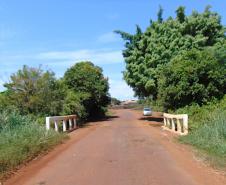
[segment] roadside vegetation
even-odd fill
[[[221,17],[218,13],[211,11],[211,7],[207,6],[204,11],[200,13],[194,10],[190,15],[185,15],[185,7],[179,7],[176,11],[176,18],[170,17],[163,19],[163,10],[160,6],[156,21],[150,19],[150,24],[144,32],[137,24],[135,33],[131,34],[120,30],[115,31],[125,40],[125,47],[123,54],[125,60],[126,66],[124,73],[124,78],[128,85],[132,87],[135,93],[139,98],[142,105],[150,105],[154,110],[167,112],[186,113],[189,115],[189,135],[180,138],[180,141],[194,146],[205,154],[214,163],[226,167],[226,59],[226,28],[221,22]]]
[[[50,116],[74,114],[78,115],[80,123],[84,123],[86,120],[103,117],[107,110],[107,106],[110,101],[108,90],[108,79],[103,76],[102,69],[89,62],[80,62],[69,68],[61,79],[56,79],[55,74],[49,70],[45,71],[40,68],[36,68],[25,66],[14,74],[12,74],[10,82],[5,84],[6,90],[0,93],[0,179],[16,168],[20,165],[30,160],[55,146],[63,141],[67,136],[64,134],[53,131],[54,130],[46,131],[45,126],[45,117]]]
[[[187,113],[189,116],[189,126],[190,134],[186,136],[178,138],[180,141],[187,144],[191,144],[202,151],[204,160],[207,159],[211,162],[212,165],[226,169],[226,95],[222,100],[218,102],[212,102],[207,105],[201,106],[198,105],[188,106],[177,110],[177,113]]]
[[[56,145],[62,142],[66,137],[66,135],[58,133],[52,130],[48,131],[41,125],[36,122],[28,116],[22,116],[15,112],[2,112],[0,115],[0,179],[4,177],[9,171],[13,170],[20,165],[49,150]]]

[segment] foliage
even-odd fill
[[[190,106],[186,106],[177,110],[176,111],[177,114],[188,114],[189,118],[189,130],[192,131],[193,131],[206,124],[206,122],[210,123],[213,118],[220,112],[226,114],[226,95],[219,101],[220,100],[216,100],[212,102],[210,102],[206,105],[201,106],[197,104],[194,104]]]
[[[194,48],[193,50],[185,52],[164,66],[158,78],[158,99],[162,101],[164,106],[169,109],[177,109],[177,108],[192,104],[194,102],[200,105],[205,104],[211,101],[215,98],[221,99],[226,93],[226,69],[223,64],[219,62],[212,52],[207,49],[200,51]]]
[[[8,111],[10,108],[10,110],[14,110],[16,109],[15,104],[14,106],[11,102],[11,98],[10,100],[8,91],[3,91],[5,92],[0,92],[0,111],[2,111],[6,109],[7,107]]]
[[[184,113],[188,114],[189,118],[189,134],[186,136],[180,137],[179,140],[184,143],[193,145],[199,150],[199,154],[203,154],[201,156],[208,160],[208,162],[215,166],[225,167],[226,159],[226,119],[226,94],[220,101],[216,100],[205,105],[201,106],[197,104],[192,104],[194,105],[184,107],[177,110],[176,113],[180,114],[184,114]]]
[[[50,149],[54,146],[62,141],[66,136],[58,133],[54,131],[46,131],[45,127],[40,125],[36,123],[30,118],[26,116],[22,116],[15,112],[10,113],[8,112],[0,113],[0,127],[1,125],[0,132],[0,179],[8,172],[24,162],[32,159],[36,156],[45,151]]]
[[[112,97],[111,98],[111,105],[120,105],[121,101],[116,98]]]
[[[44,122],[43,117],[46,115],[77,114],[80,118],[84,120],[89,116],[104,114],[105,113],[105,109],[109,101],[108,92],[108,80],[103,77],[102,69],[89,62],[81,62],[69,69],[66,73],[63,79],[56,80],[54,73],[50,71],[44,71],[40,68],[33,68],[25,66],[15,74],[11,75],[11,81],[4,86],[8,89],[0,94],[0,174],[0,178],[6,173],[21,164],[32,159],[40,153],[49,149],[60,142],[65,138],[65,135],[56,132],[52,130],[46,131],[45,127],[41,124],[38,124]]]
[[[142,111],[144,107],[151,107],[152,110],[156,112],[164,112],[164,110],[162,106],[159,101],[155,101],[150,98],[146,98],[144,99],[139,99],[138,102],[140,108]]]
[[[62,93],[60,90],[61,89],[55,78],[54,73],[49,71],[44,72],[41,68],[33,68],[25,66],[20,70],[11,76],[11,81],[4,86],[7,88],[8,96],[8,101],[7,99],[9,105],[14,105],[22,114],[49,115],[54,115],[58,113],[61,109]]]
[[[65,98],[63,106],[63,110],[62,115],[67,115],[74,114],[78,115],[79,118],[85,120],[87,118],[88,114],[86,109],[84,105],[84,102],[91,97],[90,96],[88,93],[77,93],[72,90],[68,90]]]
[[[110,100],[108,93],[109,88],[108,85],[108,79],[104,78],[101,68],[95,66],[90,62],[80,62],[75,65],[66,71],[64,78],[57,80],[53,72],[49,71],[44,71],[40,68],[34,68],[25,66],[15,74],[11,75],[11,81],[4,86],[8,89],[0,94],[0,111],[7,109],[18,110],[21,114],[25,115],[27,114],[32,115],[38,119],[42,123],[44,119],[40,118],[46,115],[50,116],[54,115],[77,114],[82,119],[90,118],[90,117],[103,115]]]
[[[75,95],[76,94],[80,96],[78,98],[82,105],[84,107],[89,118],[94,117],[102,116],[105,112],[106,108],[110,101],[108,91],[109,90],[108,79],[104,78],[101,67],[96,66],[90,62],[81,62],[76,64],[70,68],[66,71],[64,77],[64,81],[68,88],[74,92],[75,94],[73,95],[73,93],[69,93],[70,98]]]
[[[171,70],[174,65],[170,63],[181,63],[178,67],[182,67],[182,63],[178,61],[181,59],[183,60],[189,50],[203,50],[208,47],[212,47],[217,48],[220,53],[215,55],[221,56],[225,56],[225,32],[225,28],[221,23],[220,16],[216,13],[210,11],[210,7],[206,7],[203,13],[199,13],[194,10],[190,16],[185,16],[185,7],[179,7],[176,12],[176,18],[169,17],[167,20],[163,20],[162,17],[163,9],[160,7],[158,14],[158,21],[150,21],[150,25],[143,34],[138,25],[135,34],[131,34],[121,31],[115,31],[119,33],[126,42],[125,45],[125,50],[122,52],[125,59],[126,69],[124,72],[124,78],[128,84],[132,87],[138,97],[142,98],[147,97],[155,100],[161,97],[162,89],[157,86],[161,84],[159,76],[162,72],[163,68],[168,69],[165,67],[171,64]],[[177,108],[184,105],[188,102],[179,102],[185,100],[180,98],[180,101],[175,102],[171,107],[175,104]],[[223,92],[211,94],[219,99]],[[168,106],[169,102],[164,102],[168,97],[160,101]],[[209,79],[212,85],[216,79],[215,77],[213,80]],[[207,57],[201,60],[200,57],[196,57],[204,63],[204,61]],[[188,90],[193,93],[193,86]],[[215,64],[217,60],[211,59]],[[193,63],[198,62],[193,59]],[[222,74],[221,79],[226,74]],[[188,79],[182,79],[182,81],[189,80]],[[212,70],[214,74],[217,71]],[[218,90],[222,89],[224,87],[220,87]],[[208,99],[208,97],[204,97],[204,99]],[[218,60],[220,58],[215,56]],[[193,101],[196,102],[197,98]],[[200,79],[203,77],[197,77]],[[185,91],[180,93],[186,93]],[[209,63],[207,63],[210,67]]]

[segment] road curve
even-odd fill
[[[174,185],[223,184],[226,182],[224,177],[210,170],[205,167],[201,166],[191,157],[187,160],[182,153],[187,151],[181,150],[180,146],[167,140],[165,132],[161,131],[160,127],[148,127],[146,121],[139,120],[139,115],[133,111],[127,110],[116,110],[116,118],[105,121],[95,123],[89,127],[80,129],[70,133],[71,139],[63,146],[59,146],[51,153],[33,162],[23,169],[16,175],[7,181],[5,185]]]

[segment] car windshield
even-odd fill
[[[152,109],[148,108],[144,108],[144,111],[150,111]]]

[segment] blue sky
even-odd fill
[[[25,64],[31,66],[37,66],[42,65],[42,69],[51,69],[55,72],[57,77],[61,77],[64,74],[65,70],[75,63],[82,60],[89,60],[102,67],[105,75],[109,77],[111,95],[120,99],[128,99],[133,97],[133,92],[122,79],[122,72],[125,68],[121,53],[123,46],[123,41],[116,35],[112,32],[117,29],[133,33],[137,23],[144,29],[149,25],[149,19],[155,19],[160,4],[164,10],[164,17],[174,16],[176,8],[180,5],[186,6],[186,13],[190,14],[193,9],[202,11],[206,5],[211,5],[213,10],[218,12],[222,17],[222,21],[225,26],[226,21],[225,0],[127,0],[18,0],[0,0],[0,90],[3,90],[3,83],[9,81],[10,74],[14,73]]]

